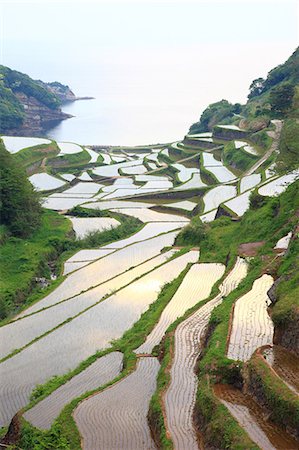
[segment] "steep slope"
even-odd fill
[[[27,75],[4,66],[0,65],[0,133],[31,135],[42,131],[49,122],[59,121],[67,118],[71,116],[62,112],[60,107],[62,102],[76,100],[76,97],[68,87],[56,82],[47,84],[40,81],[36,81],[32,79]]]

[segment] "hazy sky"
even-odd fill
[[[208,103],[224,98],[234,101],[245,101],[250,83],[254,78],[265,76],[269,70],[289,57],[298,44],[298,2],[294,0],[274,1],[270,0],[202,1],[153,1],[49,0],[28,1],[0,0],[1,33],[0,60],[2,64],[27,73],[34,78],[39,78],[48,81],[58,80],[71,86],[77,94],[100,96],[103,104],[117,104],[158,107],[165,105],[182,108],[184,125],[197,119],[201,111]],[[125,91],[126,95],[122,97],[118,94]]]

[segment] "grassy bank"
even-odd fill
[[[241,148],[237,149],[235,147],[234,142],[230,142],[225,145],[223,155],[224,164],[238,170],[242,172],[248,170],[257,160],[259,156],[251,155]]]
[[[293,435],[299,437],[299,397],[285,385],[281,378],[276,375],[267,364],[262,355],[258,354],[254,354],[248,364],[246,369],[248,381],[248,386],[249,392],[255,399],[258,403],[265,407],[269,415],[269,419],[284,429],[291,431]]]
[[[59,152],[59,149],[56,143],[54,141],[50,144],[46,144],[38,146],[23,149],[18,152],[14,155],[15,160],[22,166],[27,169],[34,164],[40,163],[44,158],[48,158],[56,156]]]
[[[59,156],[55,157],[57,158],[52,158],[47,161],[47,166],[49,166],[55,169],[56,168],[79,168],[80,166],[85,167],[85,165],[89,162],[91,158],[89,154],[86,150],[82,150],[81,152],[72,154],[67,154]]]
[[[41,225],[28,239],[21,239],[14,237],[8,237],[1,246],[0,259],[1,280],[0,285],[0,313],[2,319],[13,313],[17,308],[21,306],[26,296],[31,292],[38,288],[37,284],[33,281],[35,277],[50,277],[50,270],[47,262],[58,257],[55,242],[58,240],[63,240],[67,238],[72,228],[69,220],[53,211],[43,210]]]
[[[283,172],[287,170],[293,170],[299,167],[299,122],[295,119],[286,119],[284,122],[281,134],[279,145],[279,153],[277,159],[277,167],[279,172]]]
[[[199,377],[199,388],[197,392],[195,410],[196,420],[204,435],[204,441],[206,445],[210,445],[212,448],[236,450],[257,450],[260,448],[252,442],[246,432],[228,412],[227,408],[223,405],[220,402],[214,394],[209,376],[208,375]]]

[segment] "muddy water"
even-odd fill
[[[273,368],[277,374],[288,386],[291,390],[298,394],[299,394],[299,358],[292,353],[288,351],[284,348],[280,346],[275,346],[267,348],[263,351],[263,353],[267,361]]]
[[[234,417],[245,430],[253,441],[263,450],[293,450],[298,449],[299,443],[271,422],[267,421],[262,410],[250,397],[246,396],[239,390],[229,385],[216,384],[214,388],[214,392],[219,399],[228,409]]]

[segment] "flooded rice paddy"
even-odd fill
[[[237,300],[234,307],[231,333],[228,348],[227,356],[231,359],[245,361],[249,360],[256,349],[264,345],[272,344],[273,340],[273,323],[269,316],[267,309],[271,302],[267,294],[268,291],[273,284],[273,278],[269,275],[265,275],[254,281],[251,291],[246,294]]]
[[[223,186],[218,186],[212,189],[204,195],[203,200],[205,206],[204,207],[204,212],[207,212],[216,208],[222,203],[227,200],[235,196],[237,192],[235,186],[225,185]]]
[[[19,353],[3,362],[0,367],[0,378],[5,381],[0,387],[0,398],[3,409],[0,414],[0,425],[2,426],[8,423],[16,412],[28,403],[29,397],[33,389],[37,384],[41,384],[54,375],[60,375],[76,367],[79,363],[93,354],[98,350],[102,350],[111,346],[110,342],[122,336],[124,332],[132,326],[156,299],[162,286],[177,277],[187,264],[196,261],[199,253],[192,251],[175,259],[156,269],[100,303],[48,334]]]
[[[31,183],[37,191],[48,191],[56,189],[65,185],[65,182],[53,176],[46,173],[38,173],[33,175],[29,178],[29,179]]]
[[[144,353],[151,353],[154,347],[159,344],[163,336],[170,324],[174,322],[179,317],[183,315],[186,311],[194,306],[198,302],[203,300],[209,296],[215,282],[219,280],[223,274],[225,269],[224,265],[220,264],[206,263],[192,265],[180,286],[164,310],[157,324],[149,335],[144,343],[135,352],[139,354]]]
[[[264,412],[260,406],[256,404],[250,396],[245,395],[239,390],[229,385],[215,385],[214,392],[219,399],[227,408],[232,415],[246,431],[251,439],[263,450],[294,450],[298,447],[298,443],[294,440],[281,429],[265,418]]]
[[[113,218],[104,217],[102,218],[89,218],[73,217],[69,216],[70,221],[71,219],[73,229],[75,232],[77,238],[83,238],[91,232],[108,230],[109,229],[114,228],[120,225],[120,222]]]
[[[130,450],[134,449],[143,450],[148,450],[157,449],[151,435],[147,420],[148,411],[150,400],[156,388],[156,380],[160,365],[156,357],[139,358],[136,370],[131,374],[114,385],[80,403],[74,412],[74,418],[83,439],[83,448],[86,450],[100,450],[115,449]]]
[[[111,381],[119,375],[123,366],[123,355],[119,352],[112,352],[98,359],[87,368],[74,377],[69,381],[61,386],[31,409],[24,414],[24,418],[37,428],[46,429],[50,429],[53,422],[58,416],[64,407],[74,399],[80,396],[86,392],[91,391]]]
[[[1,136],[1,138],[7,150],[11,153],[16,153],[22,149],[36,146],[41,145],[50,144],[51,142],[50,140],[41,138],[20,137],[10,136]]]
[[[219,289],[220,293],[213,299],[200,308],[176,328],[174,346],[174,355],[170,372],[171,381],[165,395],[164,401],[165,403],[167,427],[170,433],[175,448],[193,450],[198,449],[197,433],[194,428],[193,419],[193,411],[195,403],[198,379],[195,373],[196,364],[198,357],[202,350],[201,344],[201,340],[209,321],[212,310],[221,303],[223,296],[226,296],[235,289],[246,276],[247,272],[247,264],[243,259],[238,258],[234,267],[224,280]]]
[[[74,296],[102,283],[151,258],[159,254],[163,248],[172,245],[177,234],[175,231],[170,233],[165,234],[140,242],[134,243],[129,247],[121,248],[117,251],[107,255],[100,259],[95,261],[84,267],[78,272],[70,274],[55,290],[37,303],[28,308],[18,316],[21,317],[57,303],[61,301]]]

